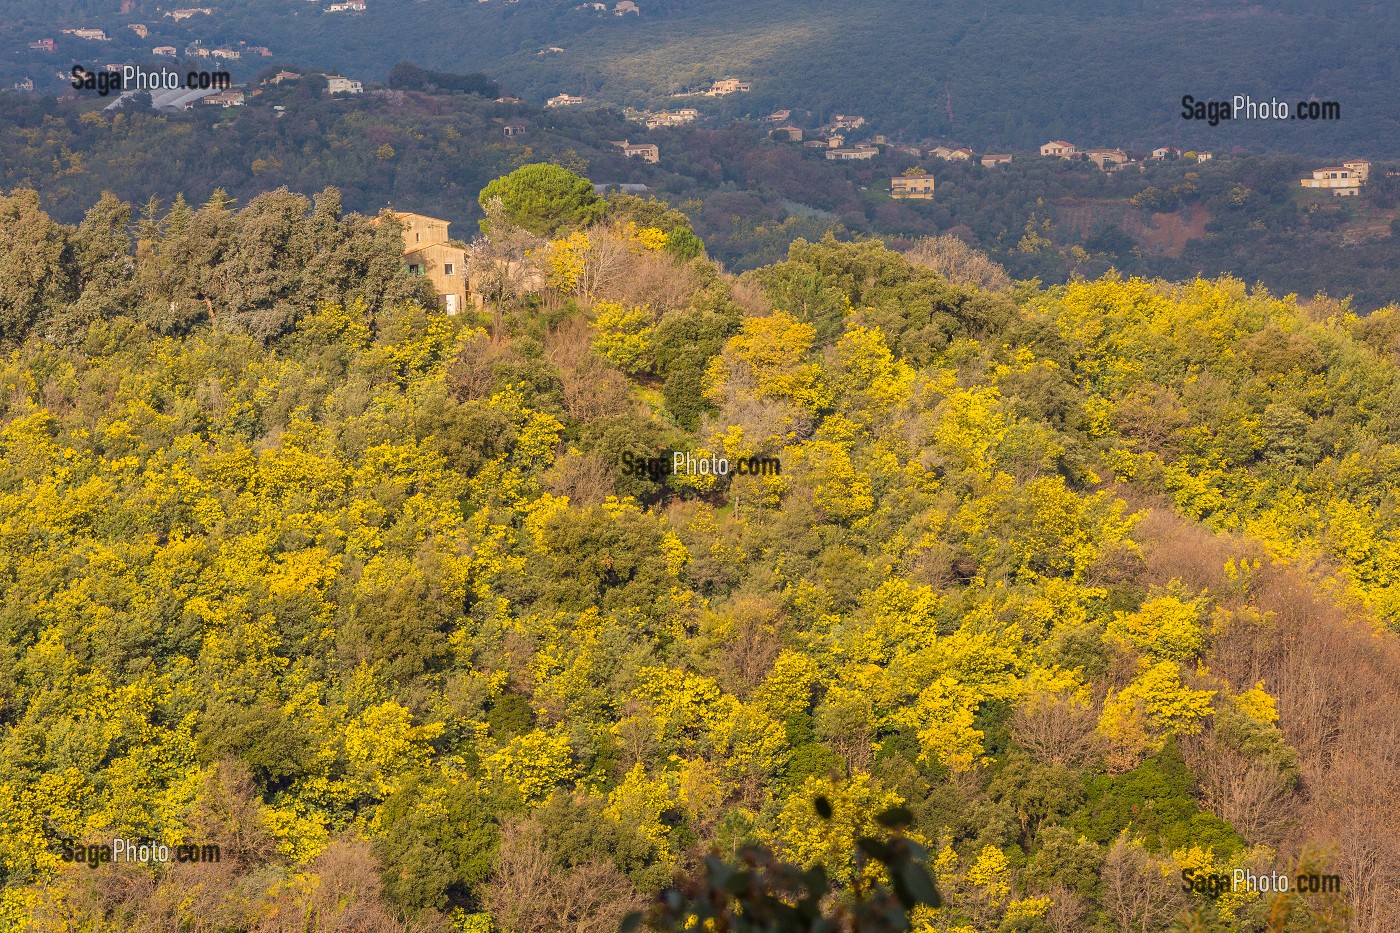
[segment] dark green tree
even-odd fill
[[[436,775],[413,781],[387,799],[378,812],[384,833],[375,840],[374,850],[381,863],[385,895],[405,913],[475,905],[476,888],[489,876],[499,835],[486,805],[469,782],[453,783]]]
[[[283,789],[309,769],[314,759],[314,738],[290,719],[280,705],[268,699],[259,699],[246,707],[226,697],[210,703],[201,721],[197,736],[203,753],[211,761],[235,759],[246,765],[260,790],[266,793]]]
[[[504,219],[529,232],[541,236],[553,236],[566,229],[583,227],[599,219],[604,213],[605,203],[596,196],[589,181],[558,165],[538,163],[523,166],[508,175],[490,182],[481,192],[479,201],[484,210],[493,199],[500,198]],[[483,229],[489,236],[492,232],[483,220]]]
[[[38,192],[18,189],[11,197],[0,197],[0,340],[11,343],[21,341],[39,320],[59,313],[76,298],[77,285],[70,256],[69,231],[51,219],[41,210]]]
[[[653,343],[658,372],[663,380],[663,393],[668,410],[684,428],[694,428],[709,407],[704,397],[706,367],[710,359],[720,352],[727,338],[738,331],[743,313],[722,288],[708,288],[696,295],[689,307],[664,317],[657,328]]]
[[[158,217],[159,205],[155,199],[148,200],[137,226],[137,243],[135,257],[135,286],[138,293],[137,316],[159,332],[178,332],[209,316],[209,308],[202,284],[208,270],[198,264],[197,257],[202,250],[193,235],[195,214],[182,195],[177,195],[168,212],[162,217]]]
[[[928,857],[923,848],[902,834],[913,820],[909,812],[899,807],[880,813],[877,819],[888,831],[880,837],[860,837],[856,842],[860,864],[880,863],[889,885],[858,882],[851,891],[837,891],[821,864],[806,869],[783,862],[762,846],[745,847],[734,864],[713,856],[705,858],[703,869],[682,877],[676,885],[661,894],[648,912],[630,915],[622,926],[622,933],[644,929],[673,933],[700,928],[726,933],[892,933],[911,929],[910,912],[919,906],[940,907],[943,901],[924,863]],[[818,797],[814,803],[821,818],[830,819],[833,812],[829,801]]]
[[[282,334],[304,311],[309,310],[311,288],[303,287],[309,265],[316,253],[316,239],[304,218],[311,205],[306,197],[281,190],[258,196],[235,216],[223,260],[213,267],[213,298],[221,326],[267,340]]]
[[[128,229],[131,219],[131,207],[110,193],[104,193],[99,202],[90,209],[72,239],[79,296],[58,327],[75,338],[93,320],[129,312],[134,302],[134,264],[131,254],[131,240]]]

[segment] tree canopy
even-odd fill
[[[546,163],[538,163],[523,166],[508,175],[490,182],[481,192],[479,200],[484,210],[493,200],[500,199],[505,219],[528,232],[541,236],[551,236],[565,230],[584,226],[601,216],[605,205],[596,195],[589,181],[560,166]],[[484,221],[483,229],[490,234]]]
[[[333,192],[139,208],[104,198],[76,228],[52,222],[26,192],[1,200],[0,269],[47,268],[4,285],[0,407],[0,922],[7,928],[462,930],[507,933],[615,930],[630,915],[660,931],[780,917],[787,929],[957,931],[1345,929],[1353,916],[1393,927],[1394,729],[1400,610],[1400,353],[1395,309],[1360,319],[1342,302],[1279,297],[1228,278],[1175,284],[1113,275],[1050,287],[1006,284],[961,253],[958,282],[875,241],[801,240],[777,264],[740,277],[668,243],[685,226],[662,205],[586,203],[577,177],[563,171],[564,201],[531,209],[559,224],[513,259],[528,272],[478,313],[443,314],[404,268],[393,224],[342,214]],[[1181,886],[1182,872],[1229,876],[1234,870],[1337,873],[1340,893],[1207,892]],[[219,861],[130,864],[85,858],[116,840],[219,847]]]

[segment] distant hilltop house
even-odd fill
[[[545,106],[549,108],[555,108],[580,105],[586,102],[586,98],[562,93],[550,99],[546,102]]]
[[[1207,161],[1213,160],[1213,153],[1206,151],[1197,153],[1197,163],[1203,163]]]
[[[613,11],[615,15],[620,16],[630,14],[640,15],[640,10],[637,4],[631,0],[619,0],[614,7]]]
[[[1331,166],[1313,170],[1312,177],[1300,179],[1303,188],[1328,189],[1336,196],[1356,196],[1369,178],[1370,163],[1366,160],[1350,160],[1339,166]]]
[[[147,38],[149,34],[149,30],[146,25],[137,23],[138,24],[129,24],[128,28],[132,30],[138,37],[143,39]]]
[[[1084,153],[1085,157],[1096,164],[1100,169],[1106,172],[1111,172],[1131,161],[1127,153],[1120,149],[1091,149]]]
[[[80,28],[78,29],[67,29],[60,31],[64,34],[71,35],[77,38],[95,41],[108,41],[108,38],[104,30],[92,28]]]
[[[245,50],[248,55],[258,55],[262,57],[271,57],[272,53],[270,49],[266,47],[256,46],[248,46]]]
[[[246,98],[244,90],[230,89],[204,97],[201,102],[206,105],[226,108],[245,105]]]
[[[191,18],[196,15],[212,15],[213,11],[212,8],[188,8],[174,10],[165,14],[166,17],[171,18],[176,22]]]
[[[160,46],[152,49],[152,54],[161,57],[177,57],[178,52],[176,48],[172,46]]]
[[[733,78],[725,78],[714,82],[710,89],[704,92],[707,96],[724,96],[729,94],[750,92],[752,84]]]
[[[965,148],[951,148],[944,146],[938,146],[929,151],[929,155],[947,161],[970,161],[974,156],[973,150]]]
[[[777,127],[771,130],[769,134],[771,138],[778,140],[789,142],[801,142],[803,138],[804,132],[800,127],[789,125]]]
[[[857,129],[865,125],[866,121],[864,117],[856,115],[836,114],[830,124],[833,129]]]
[[[649,128],[686,125],[694,122],[698,116],[698,110],[694,108],[684,108],[674,111],[663,111],[645,115],[644,123]]]
[[[13,84],[12,89],[21,92],[33,92],[35,85],[31,78],[27,77]]]
[[[611,142],[613,145],[621,149],[627,158],[638,158],[650,164],[656,164],[659,160],[659,148],[652,144],[632,144],[627,140]]]
[[[339,13],[364,12],[367,8],[364,0],[346,0],[346,2],[341,2],[333,3],[325,9],[327,13]]]
[[[327,85],[327,93],[331,95],[342,93],[354,95],[363,94],[363,86],[360,81],[336,75],[326,75]]]
[[[769,114],[765,119],[768,123],[782,124],[787,123],[791,117],[791,111],[787,109],[782,109]]]
[[[935,184],[934,176],[917,172],[892,178],[890,194],[893,199],[913,199],[932,200],[934,196]]]
[[[515,123],[511,124],[506,124],[503,128],[505,138],[513,138],[524,135],[526,128],[523,124]]]
[[[1045,144],[1040,147],[1040,154],[1043,156],[1055,156],[1068,159],[1077,156],[1078,150],[1074,144],[1061,140],[1055,140]]]
[[[552,46],[541,49],[537,52],[537,56],[541,56],[559,54],[565,51],[562,47],[557,47]]]
[[[1179,157],[1181,151],[1173,147],[1159,147],[1151,151],[1151,158],[1158,160]]]
[[[1013,159],[1012,154],[984,154],[981,159],[981,165],[985,167],[994,167],[1000,165],[1010,164]]]
[[[51,53],[56,51],[56,41],[52,38],[45,38],[29,42],[28,46],[30,50],[42,51]]]
[[[271,77],[264,80],[263,83],[268,84],[279,85],[285,82],[298,80],[303,76],[297,73],[285,70],[281,70]]]
[[[237,60],[241,59],[241,53],[237,50],[225,48],[218,48],[210,51],[210,57],[227,60]]]
[[[421,214],[406,212],[392,212],[402,226],[404,246],[403,259],[410,273],[427,277],[439,295],[444,309],[448,314],[456,314],[465,307],[469,290],[467,274],[466,250],[450,244],[448,232],[450,222]]]
[[[851,148],[840,148],[828,149],[825,156],[828,161],[855,161],[872,159],[879,155],[879,149],[875,145],[861,144]]]

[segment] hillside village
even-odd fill
[[[830,162],[869,162],[886,155],[923,162],[976,163],[990,169],[1010,164],[1016,156],[1009,152],[977,152],[966,145],[932,140],[908,141],[900,134],[876,132],[863,115],[835,111],[823,120],[784,107],[761,117],[730,118],[737,123],[758,122],[771,140],[799,146]],[[1184,151],[1166,144],[1145,151],[1120,145],[1087,147],[1056,138],[1023,155],[1089,162],[1105,173],[1141,170],[1154,161],[1187,160],[1202,164],[1216,158],[1213,151]],[[262,94],[262,87],[299,78],[298,73],[283,69],[257,87],[237,86],[162,96],[153,103],[160,109],[189,109],[197,106],[240,107]],[[179,48],[172,44],[153,45],[150,54],[155,59],[224,62],[273,57],[270,48],[243,43],[210,47],[196,37]],[[1336,165],[1319,167],[1299,180],[1300,187],[1342,196],[1358,196],[1369,180],[1370,162],[1351,158]],[[706,116],[697,105],[655,110],[624,109],[624,116],[645,131],[692,126],[706,121]],[[895,200],[932,200],[935,191],[934,174],[916,165],[891,178],[887,192]],[[751,92],[752,81],[727,75],[708,84],[675,92],[672,97],[722,99]],[[658,144],[623,139],[612,143],[627,156],[648,164],[659,164],[663,155]],[[326,74],[327,95],[348,96],[365,93],[365,83],[353,77]],[[561,91],[544,102],[546,110],[601,105],[584,95]],[[178,24],[216,17],[216,9],[209,7],[168,10],[162,17]],[[104,29],[84,27],[59,29],[58,33],[83,42],[111,42]],[[635,3],[623,0],[612,7],[596,2],[575,8],[622,15],[639,12]],[[364,13],[366,0],[342,0],[323,5],[326,13]],[[50,36],[28,41],[28,50],[56,54],[58,42]],[[513,121],[502,126],[505,139],[523,136],[529,127]],[[33,93],[39,90],[33,78],[25,78],[8,90]],[[151,34],[147,24],[127,24],[142,39]],[[538,55],[564,54],[564,48],[547,47]],[[59,70],[56,77],[66,83],[70,76]],[[121,66],[110,62],[105,69],[118,72]],[[517,98],[503,97],[501,103],[519,103]]]
[[[1016,155],[1008,152],[977,152],[966,146],[927,141],[915,143],[873,131],[862,115],[837,112],[815,126],[795,115],[792,109],[778,109],[759,119],[771,140],[799,145],[833,162],[868,162],[886,154],[956,163],[975,162],[989,169],[1010,164]],[[1106,174],[1130,170],[1142,171],[1152,162],[1184,160],[1202,164],[1217,158],[1213,151],[1185,151],[1167,144],[1145,151],[1114,146],[1084,147],[1058,138],[1042,144],[1036,153],[1024,154],[1092,163]],[[1354,158],[1337,166],[1315,169],[1310,177],[1299,180],[1302,188],[1323,189],[1339,196],[1357,196],[1369,178],[1370,162]],[[693,125],[703,118],[697,107],[668,110],[624,109],[624,116],[650,130]],[[891,179],[889,193],[893,199],[927,200],[933,198],[933,176],[916,168]],[[676,97],[708,96],[719,97],[751,91],[752,83],[731,77],[716,81],[706,89],[681,92]],[[618,144],[628,154],[653,164],[659,161],[659,147]],[[545,102],[548,108],[580,106],[590,103],[586,97],[562,93]],[[755,122],[750,118],[742,118],[734,122]]]
[[[1010,164],[1016,156],[1006,152],[979,153],[965,146],[927,142],[917,144],[870,131],[864,116],[838,112],[816,127],[801,126],[791,109],[778,109],[762,118],[769,138],[819,152],[825,160],[836,162],[866,162],[890,154],[955,163],[975,162],[989,169]],[[1184,151],[1168,144],[1143,151],[1114,147],[1082,147],[1065,140],[1049,140],[1031,155],[1092,163],[1105,173],[1133,170],[1142,171],[1152,162],[1185,160],[1201,164],[1216,159],[1214,151]],[[1363,159],[1351,159],[1334,166],[1320,168],[1299,181],[1302,188],[1326,190],[1337,196],[1357,196],[1369,178],[1370,162]],[[934,198],[934,176],[916,167],[890,180],[889,196],[902,200],[928,200]],[[625,110],[625,115],[651,129],[691,125],[701,117],[695,107],[672,111]],[[716,83],[708,94],[723,86],[726,94],[737,84],[741,90],[749,90],[749,84],[728,79]],[[657,162],[653,147],[649,147],[647,162]],[[584,103],[583,98],[570,98],[569,103]]]
[[[869,162],[884,155],[952,163],[976,163],[988,169],[1012,163],[1014,152],[977,152],[968,146],[934,141],[910,142],[897,135],[874,132],[864,115],[836,112],[822,122],[789,109],[778,109],[760,118],[738,118],[735,123],[756,122],[765,127],[768,139],[799,146],[832,162]],[[1114,146],[1084,147],[1064,139],[1053,139],[1026,155],[1091,163],[1106,174],[1143,169],[1152,162],[1183,160],[1205,163],[1215,159],[1213,151],[1184,151],[1166,144],[1146,151]],[[263,93],[263,87],[300,79],[301,73],[282,69],[255,87],[238,86],[164,93],[153,97],[153,107],[169,110],[242,106]],[[1299,181],[1301,188],[1325,191],[1335,196],[1358,196],[1369,180],[1370,162],[1363,159],[1348,159],[1334,166],[1319,167]],[[242,44],[209,48],[196,38],[179,50],[174,45],[154,45],[150,54],[157,59],[227,61],[273,57],[270,48]],[[697,106],[658,110],[624,109],[623,115],[646,131],[695,125],[706,117]],[[916,165],[889,179],[888,194],[894,200],[933,200],[936,187],[935,175]],[[678,92],[672,96],[720,98],[751,92],[752,82],[729,75],[702,87]],[[650,165],[662,161],[659,145],[626,139],[612,142],[626,156]],[[363,81],[340,75],[324,75],[329,96],[351,96],[365,93]],[[546,110],[583,107],[594,102],[584,95],[561,92],[543,102]],[[104,30],[92,28],[61,29],[59,34],[90,42],[110,41]],[[215,14],[213,8],[185,8],[167,12],[164,16],[177,23]],[[363,0],[352,0],[328,5],[327,12],[359,12],[365,9]],[[56,39],[46,37],[29,41],[28,49],[51,54],[57,51]],[[504,138],[523,137],[528,125],[512,121],[502,126]],[[28,77],[8,90],[33,93],[37,87]],[[144,39],[150,32],[146,24],[130,24],[131,30]],[[118,109],[132,94],[126,94],[107,108]],[[122,66],[110,62],[105,68],[116,73]],[[502,97],[500,103],[520,103],[518,98]],[[562,53],[564,49],[551,47],[539,53]],[[61,70],[56,76],[67,83],[69,75]],[[286,108],[278,104],[279,117]]]
[[[219,8],[212,7],[183,7],[165,10],[150,22],[126,22],[124,27],[141,40],[157,39],[144,53],[157,62],[173,59],[189,61],[230,62],[273,58],[272,48],[244,41],[211,43],[198,33],[205,30],[218,30],[221,21]],[[50,35],[26,40],[25,50],[55,56],[60,52],[60,36],[76,41],[63,41],[64,51],[72,50],[75,61],[88,59],[94,43],[115,47],[120,36],[104,28],[90,25],[68,26],[53,22]],[[367,0],[309,0],[325,14],[361,14],[368,10]],[[42,82],[28,77],[0,91],[44,92]],[[138,64],[133,59],[120,63],[103,63],[108,71],[118,71],[122,64]],[[57,71],[57,79],[66,83],[69,72]],[[126,15],[133,5],[123,2],[121,12]]]
[[[799,146],[830,162],[870,162],[884,155],[956,163],[975,162],[990,169],[1009,164],[1016,156],[1009,152],[978,152],[964,144],[932,140],[910,141],[898,133],[876,132],[863,115],[837,112],[821,120],[783,107],[761,117],[738,117],[734,122],[757,122],[766,127],[767,138]],[[1141,170],[1152,162],[1183,159],[1203,163],[1216,158],[1213,151],[1183,151],[1169,144],[1145,150],[1119,145],[1084,147],[1061,138],[1044,142],[1035,153],[1021,154],[1090,162],[1106,173]],[[242,43],[210,47],[197,37],[178,47],[169,43],[151,46],[150,56],[158,60],[226,62],[273,57],[272,49]],[[1357,196],[1369,181],[1369,162],[1352,158],[1333,166],[1321,166],[1299,181],[1300,187],[1329,192],[1336,196]],[[646,131],[690,126],[705,122],[706,116],[697,105],[655,110],[625,109],[623,115]],[[197,106],[240,107],[261,94],[260,88],[237,86],[162,100],[157,106],[188,109]],[[731,75],[673,93],[672,97],[722,99],[751,92],[753,84],[747,79]],[[925,200],[933,198],[934,184],[916,184],[892,177],[887,191],[894,199]],[[649,164],[658,164],[663,156],[659,145],[626,140],[614,143],[628,156]],[[215,18],[218,11],[210,6],[168,10],[162,17],[180,25]],[[584,94],[563,90],[543,102],[547,110],[601,105]],[[328,95],[364,94],[365,83],[352,77],[328,74]],[[361,13],[367,9],[366,0],[311,1],[328,13]],[[615,4],[586,3],[574,9],[622,15],[639,13],[636,3],[624,0]],[[101,28],[83,27],[59,29],[58,33],[86,43],[112,41]],[[28,50],[56,54],[58,42],[50,36],[28,41]],[[25,78],[7,90],[34,93],[44,90],[31,78]],[[505,138],[521,137],[528,127],[518,122],[503,126]],[[128,27],[143,39],[151,33],[148,25],[135,22]],[[564,54],[564,48],[549,46],[537,55]],[[60,70],[55,76],[66,83],[69,76]],[[111,62],[104,67],[115,72],[121,67]],[[913,175],[932,178],[920,168]],[[284,70],[273,83],[288,79]]]
[[[234,86],[158,94],[151,103],[165,112],[191,111],[213,126],[232,128],[235,121],[293,118],[265,144],[250,145],[240,173],[210,167],[205,176],[231,179],[239,197],[316,177],[338,180],[345,156],[323,153],[314,139],[330,121],[372,119],[385,128],[356,160],[382,178],[357,192],[354,209],[375,211],[386,202],[460,224],[473,222],[476,208],[464,188],[473,171],[459,160],[556,160],[589,177],[599,194],[622,193],[663,199],[694,218],[715,258],[739,270],[777,259],[796,238],[819,239],[826,234],[904,238],[949,232],[990,253],[1016,277],[1054,281],[1113,268],[1128,274],[1179,276],[1224,269],[1291,289],[1303,287],[1283,257],[1320,247],[1351,252],[1315,262],[1372,307],[1390,300],[1380,258],[1398,233],[1394,173],[1345,151],[1311,162],[1280,152],[1264,155],[1243,150],[1183,151],[1175,139],[1052,138],[1027,147],[982,146],[967,138],[924,138],[865,112],[753,106],[768,89],[741,74],[697,83],[695,97],[624,109],[608,104],[609,87],[534,87],[525,101],[489,82],[485,94],[431,81],[380,83],[365,75],[287,66],[230,41],[205,46],[243,52],[241,60],[200,62],[199,71],[237,73]],[[140,101],[74,92],[64,79],[59,112],[95,146],[106,134],[83,114],[92,107],[140,107]],[[456,150],[455,167],[423,173],[424,138],[402,134],[403,126],[425,118],[462,137],[429,136]],[[33,94],[53,98],[57,70],[48,87],[34,80]],[[1259,159],[1275,162],[1266,184],[1259,184]],[[57,48],[95,42],[57,35]],[[1233,246],[1250,241],[1245,260]],[[164,37],[151,30],[150,45]]]

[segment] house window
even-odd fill
[[[449,262],[444,262],[444,274],[447,276],[455,276],[455,263]]]
[[[420,242],[421,240],[421,233],[416,232],[415,235],[415,242]]]
[[[421,267],[417,264],[411,264],[407,267],[410,274],[418,275],[421,274]]]

